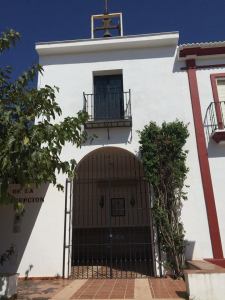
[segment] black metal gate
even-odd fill
[[[77,171],[77,176],[74,182],[73,225],[72,252],[72,277],[77,278],[128,278],[145,277],[154,275],[152,232],[152,228],[150,204],[150,192],[148,183],[145,180],[142,165],[138,159],[127,151],[111,147],[107,147],[93,152],[83,159],[79,165]]]

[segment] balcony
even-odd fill
[[[95,94],[88,94],[84,93],[84,111],[88,113],[89,118],[85,125],[85,129],[102,128],[125,127],[132,127],[131,102],[131,92],[130,90],[127,92],[111,92]]]
[[[207,109],[204,121],[204,125],[208,139],[212,138],[216,143],[225,142],[225,121],[224,123],[225,117],[225,101],[221,101],[219,102],[211,102]]]

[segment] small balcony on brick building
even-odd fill
[[[207,109],[204,121],[204,125],[206,132],[207,138],[209,139],[211,138],[217,143],[225,142],[225,121],[224,123],[225,117],[225,101],[218,101],[216,102],[211,102]]]

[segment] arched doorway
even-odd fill
[[[77,175],[74,181],[73,210],[72,262],[72,276],[75,278],[128,278],[145,277],[154,275],[153,266],[153,259],[152,226],[150,206],[150,192],[148,183],[145,179],[142,164],[134,155],[123,149],[112,147],[105,147],[94,151],[87,155],[79,164],[77,168]]]

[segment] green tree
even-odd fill
[[[182,275],[184,252],[185,245],[184,242],[184,229],[181,220],[182,201],[187,199],[186,194],[183,190],[186,177],[188,170],[186,163],[187,152],[183,148],[189,135],[187,127],[183,122],[177,121],[169,123],[164,122],[161,127],[152,121],[139,133],[140,137],[140,151],[144,166],[147,178],[151,184],[154,192],[153,210],[153,219],[158,232],[158,236],[161,248],[166,255],[167,260],[165,265],[170,268],[175,276],[178,277]]]
[[[16,80],[12,80],[12,67],[0,67],[0,203],[10,200],[7,191],[10,183],[16,183],[25,186],[31,184],[39,185],[47,182],[55,185],[60,189],[64,189],[57,181],[57,173],[63,173],[69,176],[73,176],[75,165],[75,160],[67,161],[62,160],[60,156],[62,149],[66,142],[71,143],[77,147],[81,146],[85,138],[82,128],[82,126],[88,118],[85,112],[78,112],[77,116],[71,117],[67,117],[60,122],[56,122],[56,117],[60,116],[62,112],[56,101],[56,94],[59,88],[46,85],[41,89],[34,88],[31,84],[38,72],[42,73],[44,69],[39,65],[35,65],[25,72]],[[9,30],[1,34],[0,39],[0,55],[3,55],[5,51],[13,46],[20,37],[19,33],[13,30]]]

